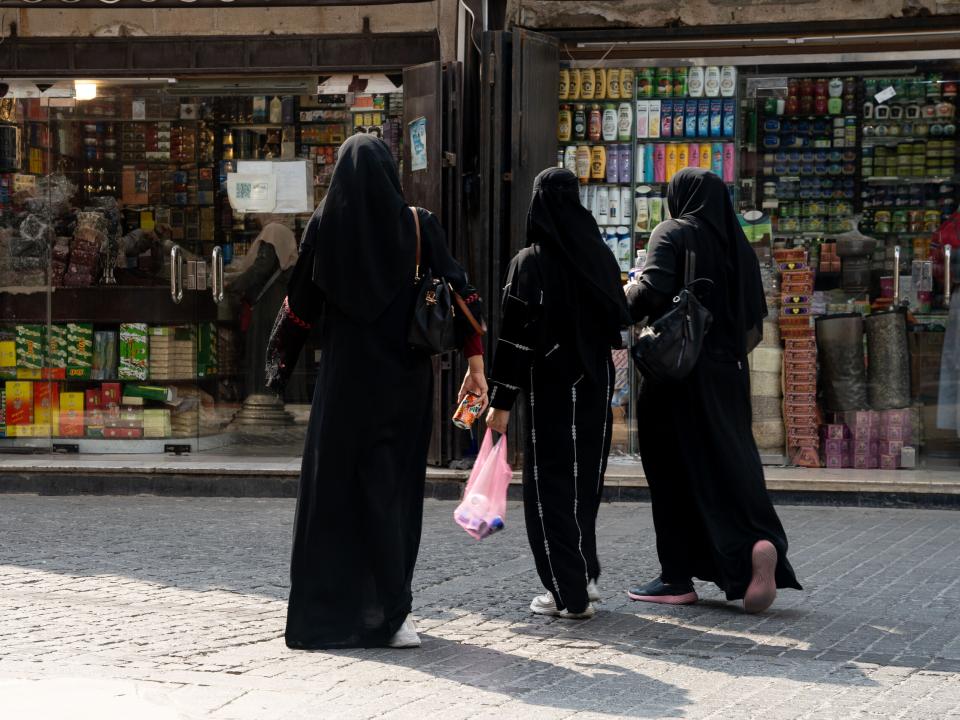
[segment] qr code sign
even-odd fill
[[[252,196],[252,183],[237,183],[235,192],[238,199],[250,199]]]

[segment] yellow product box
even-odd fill
[[[16,367],[16,343],[12,340],[0,341],[0,367]]]
[[[18,367],[17,370],[16,375],[19,380],[40,380],[42,376],[42,372],[40,368],[28,368]]]
[[[84,409],[84,392],[64,392],[60,394],[60,400],[59,404],[61,412],[65,414],[71,412],[82,413]]]
[[[33,423],[34,398],[33,393],[33,383],[28,381],[7,381],[5,385],[6,395],[6,422],[8,429],[12,426],[28,425]]]

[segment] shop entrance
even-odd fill
[[[405,117],[403,75],[349,74],[316,77],[83,80],[10,80],[2,108],[0,161],[0,364],[4,397],[0,451],[57,451],[95,453],[227,452],[232,455],[300,455],[319,357],[316,342],[309,341],[282,402],[263,387],[264,350],[301,232],[328,185],[339,145],[354,132],[372,132],[385,139],[409,178],[406,128],[417,119],[440,141],[440,114],[413,102],[416,117]],[[439,213],[443,205],[440,184],[426,183],[410,199]],[[440,168],[443,144],[425,149],[427,168]],[[442,88],[427,82],[417,92],[442,98]]]

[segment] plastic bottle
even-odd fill
[[[635,181],[638,183],[648,182],[645,172],[646,168],[646,150],[648,146],[643,144],[637,144],[636,157],[635,169],[636,173]]]
[[[617,110],[618,118],[618,126],[617,139],[621,142],[629,142],[632,138],[633,127],[632,129],[633,114],[630,102],[621,102]]]
[[[633,191],[630,186],[620,187],[620,204],[621,222],[628,226],[632,224],[633,204]]]
[[[616,106],[612,104],[608,104],[604,107],[602,119],[602,139],[606,142],[615,142],[618,138],[618,112]]]
[[[654,146],[654,181],[659,183],[666,182],[666,159],[667,153],[665,144],[660,143]]]
[[[613,145],[608,148],[606,159],[605,179],[607,183],[616,184],[619,180],[619,163],[620,157],[619,146]]]
[[[282,102],[279,97],[275,96],[270,102],[269,119],[271,124],[280,124],[282,121]]]
[[[598,225],[609,225],[609,190],[607,186],[600,186],[597,188],[596,201],[596,217]]]
[[[688,70],[687,85],[687,89],[689,97],[698,98],[704,96],[704,83],[705,79],[703,66],[693,66]]]
[[[624,226],[617,227],[618,247],[618,259],[621,271],[625,273],[629,271],[631,262],[632,240],[632,235],[628,227]]]
[[[723,144],[719,143],[712,144],[711,156],[712,160],[711,165],[711,171],[715,174],[722,178],[724,173],[724,153]]]
[[[720,97],[721,72],[719,66],[707,66],[704,75],[704,95],[707,97]]]
[[[591,162],[590,179],[596,181],[605,181],[606,173],[607,155],[606,148],[602,145],[596,145],[591,148]]]
[[[733,66],[723,66],[720,71],[720,95],[723,97],[732,97],[735,95],[737,83],[737,69]]]
[[[631,146],[628,144],[619,145],[619,172],[618,183],[630,183],[632,176],[632,157]]]
[[[723,146],[723,160],[722,177],[725,182],[734,182],[735,148],[734,143],[725,143]]]
[[[568,170],[574,173],[575,175],[578,174],[577,163],[577,147],[573,145],[569,145],[565,148],[564,155],[564,161],[563,166]]]
[[[615,225],[621,223],[620,194],[619,188],[611,186],[608,190],[608,207],[607,220],[610,224]]]

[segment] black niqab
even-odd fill
[[[726,290],[727,296],[726,311],[731,314],[730,323],[736,334],[735,343],[738,353],[747,354],[759,343],[762,336],[762,320],[768,314],[756,255],[746,238],[737,219],[727,186],[717,174],[698,168],[686,168],[674,175],[667,188],[667,202],[672,219],[664,222],[660,232],[709,234],[723,249],[724,261],[721,265],[724,288],[715,288],[714,292]],[[691,243],[681,240],[683,247],[691,247]]]
[[[527,246],[537,244],[542,254],[557,262],[562,269],[561,273],[545,273],[543,281],[551,297],[547,305],[547,323],[555,325],[566,325],[573,334],[582,359],[590,356],[589,341],[584,335],[587,328],[614,347],[620,344],[620,329],[630,324],[619,268],[614,256],[602,240],[599,229],[591,213],[580,203],[578,178],[566,169],[550,168],[540,173],[535,180],[533,197],[527,214]]]
[[[415,239],[412,220],[402,193],[398,172],[388,146],[381,140],[369,134],[357,134],[348,139],[341,147],[327,195],[318,211],[320,221],[310,223],[315,227],[313,281],[322,290],[327,301],[353,320],[369,324],[378,318],[404,287],[409,287],[413,281],[415,257]]]

